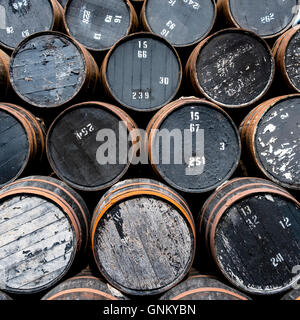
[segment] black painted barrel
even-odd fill
[[[193,45],[199,42],[207,36],[213,27],[216,17],[216,5],[213,0],[183,1],[172,0],[168,1],[154,0],[146,0],[144,3],[141,15],[142,22],[145,30],[152,32],[164,37],[175,47],[184,47]]]
[[[44,108],[49,108],[58,107],[77,99],[93,94],[97,87],[99,71],[96,62],[88,51],[73,39],[62,33],[50,31],[48,32],[42,32],[31,35],[21,42],[13,53],[11,58],[10,69],[10,79],[13,89],[21,99],[33,106]]]
[[[22,0],[16,1],[0,0],[0,24],[2,25],[0,29],[0,46],[5,49],[12,50],[25,38],[34,33],[43,31],[54,30],[60,30],[62,23],[62,8],[56,0]]]
[[[300,148],[299,141],[300,129],[299,125],[300,111],[300,95],[296,94],[277,97],[266,101],[255,108],[251,111],[241,124],[240,129],[241,137],[244,149],[245,166],[253,164],[255,170],[269,179],[286,188],[300,190]]]
[[[181,84],[182,70],[180,59],[175,49],[163,38],[154,34],[141,32],[130,35],[122,39],[109,51],[104,60],[102,65],[101,74],[103,85],[107,93],[111,97],[118,103],[125,107],[138,111],[152,111],[160,108],[173,99],[177,93]]]
[[[300,93],[300,79],[299,75],[300,65],[300,25],[298,25],[283,34],[276,42],[273,48],[273,53],[276,63],[279,74],[284,80],[287,85],[292,91]]]
[[[211,191],[216,188],[231,177],[238,165],[241,153],[241,144],[238,131],[234,123],[227,113],[215,104],[198,98],[191,97],[189,98],[181,98],[170,103],[156,113],[150,122],[147,128],[149,157],[151,165],[157,174],[169,184],[173,187],[184,192],[199,193]]]
[[[86,191],[97,191],[108,187],[120,180],[127,170],[136,153],[136,140],[138,137],[136,123],[123,111],[117,107],[106,103],[98,102],[84,102],[69,108],[60,114],[55,120],[48,131],[46,144],[49,163],[56,174],[63,180],[74,188]]]
[[[64,277],[72,266],[84,252],[87,245],[89,221],[89,213],[84,201],[75,191],[59,180],[48,177],[38,176],[30,176],[16,181],[1,189],[0,194],[0,241],[1,245],[0,252],[0,290],[10,293],[21,294],[31,294],[48,289]]]
[[[102,274],[110,284],[125,293],[138,296],[153,295],[165,292],[184,278],[191,267],[195,252],[195,229],[192,215],[184,199],[171,189],[156,181],[145,179],[134,179],[117,183],[103,196],[94,211],[90,232],[93,254],[97,265]]]
[[[300,244],[300,204],[286,190],[267,180],[255,178],[239,178],[228,182],[221,187],[207,200],[202,209],[200,220],[200,234],[208,249],[217,267],[232,285],[248,293],[260,295],[268,295],[282,293],[290,289],[300,279],[300,275],[294,272],[294,267],[300,264],[299,248]]]
[[[4,97],[8,95],[10,87],[9,74],[9,68],[10,58],[5,52],[0,49],[0,93],[2,97]]]
[[[298,12],[299,0],[250,0],[252,1],[244,0],[218,0],[219,11],[224,15],[228,23],[234,27],[243,28],[253,31],[263,38],[275,38],[291,27],[295,21]]]
[[[291,300],[296,301],[300,300],[300,292],[299,285],[297,285],[297,288],[299,289],[295,289],[290,291],[281,298],[281,300]]]
[[[45,295],[41,300],[55,301],[60,300],[68,301],[69,300],[73,301],[80,300],[126,300],[126,297],[119,291],[108,284],[104,282],[100,279],[91,275],[78,275],[61,283],[54,288]]]
[[[65,27],[69,35],[73,37],[89,50],[98,52],[108,50],[118,41],[125,36],[135,30],[138,24],[138,18],[133,6],[132,5],[129,0],[74,0],[70,0],[66,5],[64,16]]]
[[[162,296],[161,295],[160,300],[197,300],[195,301],[203,300],[207,301],[208,300],[240,300],[252,300],[244,294],[224,284],[213,276],[205,275],[196,275],[188,278],[187,279],[171,289]]]
[[[44,152],[44,127],[40,120],[36,118],[27,110],[19,106],[5,103],[1,103],[0,106],[0,187],[2,187],[8,183],[13,181],[30,169],[41,160]]]
[[[254,33],[252,32],[240,29],[224,29],[210,36],[199,43],[190,56],[186,66],[186,74],[197,94],[201,95],[221,106],[231,108],[246,107],[254,103],[264,96],[269,89],[273,80],[275,69],[275,64],[271,50],[266,42]]]

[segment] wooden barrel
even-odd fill
[[[10,58],[5,52],[0,49],[0,94],[4,97],[8,95],[8,92],[10,88],[9,73],[9,68]]]
[[[85,102],[73,106],[61,113],[54,121],[48,131],[46,144],[49,163],[56,174],[63,180],[74,188],[86,191],[94,191],[101,190],[110,186],[118,181],[126,172],[136,152],[134,152],[137,130],[136,125],[132,119],[123,111],[119,108],[109,104],[101,102]]]
[[[216,105],[208,101],[192,97],[180,99],[172,102],[157,112],[150,122],[147,129],[148,139],[149,158],[152,166],[156,173],[169,184],[173,187],[184,192],[195,193],[207,192],[213,190],[231,177],[238,165],[241,152],[241,144],[238,131],[234,123],[226,112]]]
[[[300,57],[300,25],[298,25],[283,34],[276,42],[273,48],[273,53],[279,73],[282,77],[289,88],[295,92],[300,93],[300,79],[299,75]]]
[[[202,209],[199,225],[200,234],[206,243],[208,250],[211,254],[216,265],[231,284],[248,293],[266,295],[281,293],[287,291],[300,279],[300,275],[293,272],[295,266],[300,264],[299,248],[300,242],[300,203],[281,187],[267,180],[255,178],[239,178],[228,182],[222,186],[207,200]]]
[[[183,279],[191,267],[195,252],[195,229],[192,215],[185,201],[171,189],[156,181],[145,179],[135,179],[120,182],[113,186],[102,198],[95,209],[90,230],[93,254],[99,270],[109,283],[124,293],[140,296],[160,294],[166,291]]]
[[[269,89],[273,80],[275,69],[275,65],[271,50],[265,41],[258,37],[255,33],[240,29],[226,29],[217,32],[199,43],[190,56],[186,66],[186,74],[196,92],[221,106],[231,108],[245,107],[251,105],[261,98]]]
[[[107,93],[118,103],[125,107],[138,111],[152,111],[160,108],[173,99],[180,87],[182,75],[182,68],[179,56],[174,48],[163,38],[154,34],[141,32],[130,35],[125,37],[115,44],[107,54],[102,64],[101,75],[103,85]]]
[[[49,177],[31,176],[12,183],[0,190],[0,241],[1,245],[0,252],[0,289],[9,293],[22,294],[32,294],[49,288],[59,281],[69,270],[73,262],[77,261],[86,248],[88,236],[89,214],[85,203],[81,197],[63,182]]]
[[[227,21],[231,26],[248,29],[256,33],[263,38],[273,38],[278,36],[283,33],[292,26],[295,21],[298,11],[299,0],[254,0],[250,1],[246,0],[241,0],[237,1],[231,0],[218,0],[219,11],[223,13]]]
[[[290,291],[281,298],[281,300],[295,300],[293,301],[298,300],[296,301],[300,300],[300,289],[298,288],[299,289],[295,289]]]
[[[6,293],[0,291],[0,301],[8,300],[12,300],[11,296],[10,298]]]
[[[46,294],[41,300],[127,300],[127,298],[119,291],[108,284],[104,282],[100,279],[91,275],[79,275],[63,282],[58,285]]]
[[[25,171],[41,160],[44,152],[44,128],[41,122],[30,113],[30,112],[19,106],[5,103],[0,103],[0,188],[16,179],[26,172]]]
[[[252,110],[244,120],[240,127],[241,138],[245,151],[244,158],[251,161],[259,172],[269,179],[284,187],[291,189],[300,190],[299,163],[300,150],[299,145],[299,138],[300,130],[299,125],[300,109],[300,95],[296,94],[277,97],[266,101]]]
[[[95,91],[97,84],[99,71],[96,62],[88,51],[73,39],[62,33],[50,31],[33,34],[20,43],[12,55],[10,66],[10,79],[13,89],[21,99],[33,106],[44,108],[49,108],[61,106],[72,101],[76,97],[84,97],[84,95],[91,94]]]
[[[108,50],[118,41],[125,36],[135,30],[138,24],[138,18],[134,8],[129,0],[96,0],[70,0],[66,5],[64,16],[65,27],[69,35],[74,38],[88,49],[96,52]]]
[[[44,31],[53,30],[57,30],[61,27],[62,21],[62,8],[56,0],[28,0],[14,1],[0,0],[0,18],[1,22],[0,35],[0,46],[5,49],[12,50],[25,38],[34,33]]]
[[[171,289],[162,296],[161,295],[160,300],[251,300],[250,298],[234,289],[224,284],[212,276],[204,275],[196,275],[189,278],[179,284]]]
[[[196,44],[207,36],[213,27],[216,17],[216,5],[213,0],[191,1],[179,1],[173,0],[169,1],[153,0],[146,0],[143,6],[141,16],[142,22],[145,30],[155,33],[164,37],[175,47],[184,47]]]

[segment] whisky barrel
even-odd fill
[[[295,300],[300,300],[300,289],[298,288],[299,289],[295,289],[290,291],[281,298],[281,300],[292,300],[297,301]]]
[[[182,75],[182,68],[179,56],[174,48],[163,38],[154,34],[141,32],[129,35],[125,37],[115,44],[107,54],[103,62],[101,70],[101,75],[103,86],[110,97],[123,106],[138,111],[152,111],[160,108],[173,99],[178,91],[180,86]]]
[[[0,0],[0,19],[1,23],[0,34],[0,46],[5,49],[12,50],[25,38],[34,33],[44,31],[53,30],[57,30],[60,28],[62,21],[62,8],[56,0],[24,0],[14,1]]]
[[[82,275],[80,274],[61,283],[44,295],[41,300],[93,300],[126,300],[127,298],[119,291],[111,286],[107,283],[103,282],[103,280],[91,275]]]
[[[4,97],[8,95],[8,92],[10,88],[9,73],[9,68],[10,58],[5,52],[0,49],[0,94]]]
[[[203,95],[208,99],[216,103],[221,106],[231,108],[245,107],[251,105],[264,96],[272,84],[275,70],[275,63],[270,49],[266,42],[254,33],[252,32],[240,29],[224,29],[210,36],[199,43],[190,56],[186,66],[186,74],[197,94]]]
[[[117,182],[126,172],[136,152],[134,152],[137,129],[133,120],[123,111],[119,108],[109,104],[101,102],[85,102],[73,106],[62,112],[53,122],[48,131],[46,143],[48,160],[54,172],[63,180],[74,188],[86,191],[97,191],[108,187]]]
[[[296,94],[277,97],[266,101],[255,108],[251,111],[241,124],[240,129],[241,137],[245,152],[244,157],[251,161],[260,174],[262,174],[269,179],[284,187],[291,189],[300,190],[299,163],[300,150],[299,145],[299,137],[300,131],[299,127],[300,107],[300,95]]]
[[[87,94],[92,94],[96,89],[98,77],[98,68],[96,62],[88,51],[74,40],[62,33],[49,31],[45,32],[36,33],[28,37],[20,43],[12,54],[10,66],[10,79],[13,89],[21,99],[33,106],[44,108],[49,108],[58,107],[70,102],[76,98],[83,97]]]
[[[81,197],[63,182],[49,177],[37,176],[31,176],[16,181],[6,186],[0,190],[0,241],[1,245],[0,252],[0,289],[6,292],[18,294],[32,294],[49,288],[66,275],[72,265],[86,249],[88,234],[89,214],[85,204]]]
[[[66,5],[64,16],[65,27],[69,35],[74,38],[89,50],[98,52],[108,50],[119,40],[136,29],[138,22],[138,18],[134,8],[129,0],[96,0],[70,0]]]
[[[184,47],[193,45],[199,42],[207,36],[213,27],[216,17],[216,5],[213,0],[187,1],[179,1],[173,0],[169,1],[153,0],[146,0],[143,6],[141,16],[142,22],[145,30],[155,33],[164,37],[175,47]]]
[[[300,264],[299,248],[300,242],[300,204],[286,190],[267,180],[255,178],[237,178],[223,185],[207,200],[202,209],[199,224],[200,234],[208,249],[217,267],[232,285],[250,294],[267,295],[282,293],[290,289],[300,279],[300,275],[293,272],[293,267]]]
[[[279,73],[282,77],[289,88],[295,92],[300,93],[300,79],[299,75],[300,57],[300,24],[286,32],[279,38],[275,44],[273,49],[273,53]]]
[[[252,300],[244,294],[224,284],[214,277],[207,275],[196,275],[189,278],[179,284],[171,289],[162,296],[161,295],[160,300]]]
[[[237,167],[239,162],[241,151],[241,144],[238,131],[234,123],[226,112],[216,105],[208,101],[192,97],[188,97],[173,101],[157,112],[150,122],[147,128],[148,140],[149,158],[152,166],[156,173],[169,184],[173,187],[184,192],[199,193],[211,191],[229,179]]]
[[[223,13],[227,21],[231,26],[248,29],[256,33],[263,38],[274,38],[283,33],[293,25],[298,12],[298,6],[300,3],[298,0],[254,0],[250,1],[246,0],[241,0],[237,1],[233,0],[218,0],[219,11]]]
[[[44,127],[30,112],[19,106],[5,103],[1,103],[0,106],[0,188],[8,183],[13,181],[26,172],[25,170],[30,168],[33,164],[42,159],[44,151]]]
[[[94,211],[90,232],[93,253],[95,261],[100,271],[110,284],[125,293],[138,296],[153,295],[163,293],[181,281],[186,275],[191,267],[195,252],[195,229],[192,215],[185,201],[173,190],[156,181],[145,179],[135,179],[120,182],[113,186],[101,199]]]

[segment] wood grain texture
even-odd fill
[[[19,1],[9,0],[0,0],[0,20],[2,21],[2,25],[0,29],[0,45],[8,49],[13,50],[23,39],[32,34],[37,32],[57,29],[62,18],[60,10],[57,7],[56,0],[23,0]]]
[[[193,98],[180,98],[179,100],[172,102],[160,110],[152,119],[147,129],[148,134],[149,154],[152,166],[159,176],[173,187],[182,191],[197,193],[206,192],[214,189],[230,178],[237,166],[239,161],[241,150],[240,141],[238,131],[230,117],[219,107],[204,100]],[[163,133],[170,134],[163,137]]]
[[[174,98],[180,86],[182,73],[180,60],[176,52],[166,40],[153,34],[147,33],[137,33],[128,36],[119,41],[108,53],[102,65],[102,77],[104,86],[108,94],[123,106],[138,111],[152,111],[160,108]]]
[[[185,207],[182,212],[172,204],[172,200],[155,190],[149,183],[156,183],[142,180],[129,180],[115,185],[111,191],[104,195],[98,206],[95,210],[91,226],[91,233],[94,256],[99,269],[108,281],[122,292],[134,295],[151,295],[164,292],[177,283],[185,276],[191,266],[195,248],[193,222],[188,223],[186,219],[192,217],[184,215]],[[126,190],[126,185],[131,188]]]
[[[268,90],[273,80],[275,68],[275,64],[270,49],[266,43],[254,33],[238,29],[226,29],[218,32],[202,41],[194,50],[190,57],[187,67],[187,72],[196,91],[221,106],[234,108],[247,106],[255,102],[263,96]]]
[[[2,50],[0,48],[0,91],[1,95],[5,97],[6,96],[10,93],[9,70],[10,57]]]
[[[261,179],[245,179],[236,179],[222,187],[211,196],[203,207],[200,225],[200,229],[215,262],[225,277],[236,287],[248,293],[264,295],[273,294],[287,291],[300,277],[293,272],[294,267],[299,265],[299,258],[300,240],[299,236],[300,220],[300,204],[283,189],[272,183]]]
[[[264,0],[262,1],[258,0],[252,1],[242,0],[238,1],[232,0],[221,0],[221,7],[230,23],[238,27],[247,29],[252,31],[265,38],[272,38],[277,36],[289,28],[292,24],[297,13],[296,6],[300,2],[297,0],[280,0],[276,1],[270,0]]]
[[[183,47],[192,45],[203,39],[210,31],[215,21],[216,11],[216,7],[213,0],[208,1],[204,0],[200,1],[185,1],[174,1],[170,2],[157,0],[146,0],[144,4],[141,16],[144,28],[149,31],[153,32],[166,38],[170,43],[176,47]]]
[[[116,42],[134,30],[137,25],[137,17],[134,9],[129,1],[112,0],[108,1],[102,0],[72,0],[68,2],[64,16],[65,25],[68,33],[88,49],[94,51],[102,51],[110,49]]]

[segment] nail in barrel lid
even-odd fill
[[[112,286],[127,294],[138,296],[153,295],[163,293],[178,283],[185,277],[192,265],[195,252],[195,229],[192,215],[184,199],[171,189],[156,181],[147,179],[136,179],[122,181],[115,185],[104,195],[95,209],[91,225],[91,237],[93,254],[97,265],[102,274]]]
[[[119,103],[123,106],[138,111],[152,111],[160,108],[166,104],[174,98],[180,86],[182,75],[182,68],[179,56],[174,48],[163,38],[154,34],[141,32],[130,35],[122,39],[109,51],[104,60],[101,71],[102,81],[107,93]]]
[[[215,21],[216,15],[216,6],[214,0],[183,1],[169,0],[171,1],[152,0],[148,0],[144,2],[141,16],[144,27],[147,30],[155,33],[164,37],[175,47],[183,47],[192,45],[202,40],[211,30]]]
[[[298,5],[300,4],[298,0],[250,0],[219,0],[218,4],[231,25],[241,28],[244,28],[252,31],[264,38],[272,38],[281,34],[293,25],[298,12]]]
[[[275,69],[275,63],[270,49],[266,42],[254,33],[252,32],[240,29],[226,29],[220,31],[201,41],[191,54],[186,66],[186,72],[187,76],[197,93],[202,95],[221,106],[231,108],[245,107],[251,105],[261,98],[269,89],[273,80]]]
[[[216,188],[231,177],[238,165],[241,153],[241,144],[238,131],[234,123],[227,113],[216,105],[210,102],[192,97],[188,98],[181,98],[169,104],[157,112],[147,127],[149,156],[153,168],[158,175],[173,187],[184,192],[199,193],[211,191]]]
[[[87,237],[89,221],[89,213],[83,200],[80,196],[64,183],[56,179],[39,176],[31,176],[11,183],[0,190],[0,241],[1,245],[0,252],[0,289],[6,292],[18,294],[31,294],[45,290],[52,286],[65,276],[73,264],[85,251],[87,244]]]
[[[49,108],[58,107],[64,105],[72,100],[80,94],[93,93],[97,84],[98,70],[97,64],[87,50],[78,44],[76,41],[62,33],[50,31],[46,32],[42,32],[31,35],[21,42],[12,54],[10,66],[10,80],[13,88],[20,98],[31,105],[43,108]]]
[[[300,280],[300,275],[294,272],[294,267],[300,264],[299,248],[300,244],[300,203],[284,189],[267,180],[252,178],[239,178],[231,181],[219,188],[207,201],[202,210],[200,225],[200,233],[206,242],[207,247],[220,271],[232,285],[250,294],[263,295],[270,295],[284,292],[292,288]]]
[[[65,27],[70,36],[74,37],[79,42],[88,49],[92,51],[101,51],[108,50],[119,40],[134,30],[138,24],[138,19],[135,11],[129,0],[122,0],[70,0],[66,5],[64,16]]]
[[[54,121],[48,131],[46,144],[49,163],[56,174],[63,180],[74,188],[86,191],[94,191],[101,190],[110,186],[118,181],[126,172],[133,158],[137,132],[136,126],[132,119],[123,111],[119,108],[109,104],[100,102],[84,102],[69,108],[60,114]]]
[[[171,289],[162,296],[161,295],[160,300],[195,300],[193,301],[202,300],[252,300],[244,294],[224,284],[220,281],[214,277],[206,275],[197,275],[188,278],[176,286]]]
[[[300,95],[296,94],[273,98],[261,104],[252,111],[253,116],[246,119],[241,127],[243,133],[242,140],[246,150],[250,156],[247,161],[252,160],[261,173],[273,181],[286,188],[300,190],[300,128],[299,124],[300,112]]]
[[[58,29],[62,19],[62,11],[60,6],[56,0],[21,0],[17,1],[9,0],[0,0],[0,22],[2,26],[0,28],[0,46],[7,49],[12,50],[25,38],[34,33],[38,32]]]

